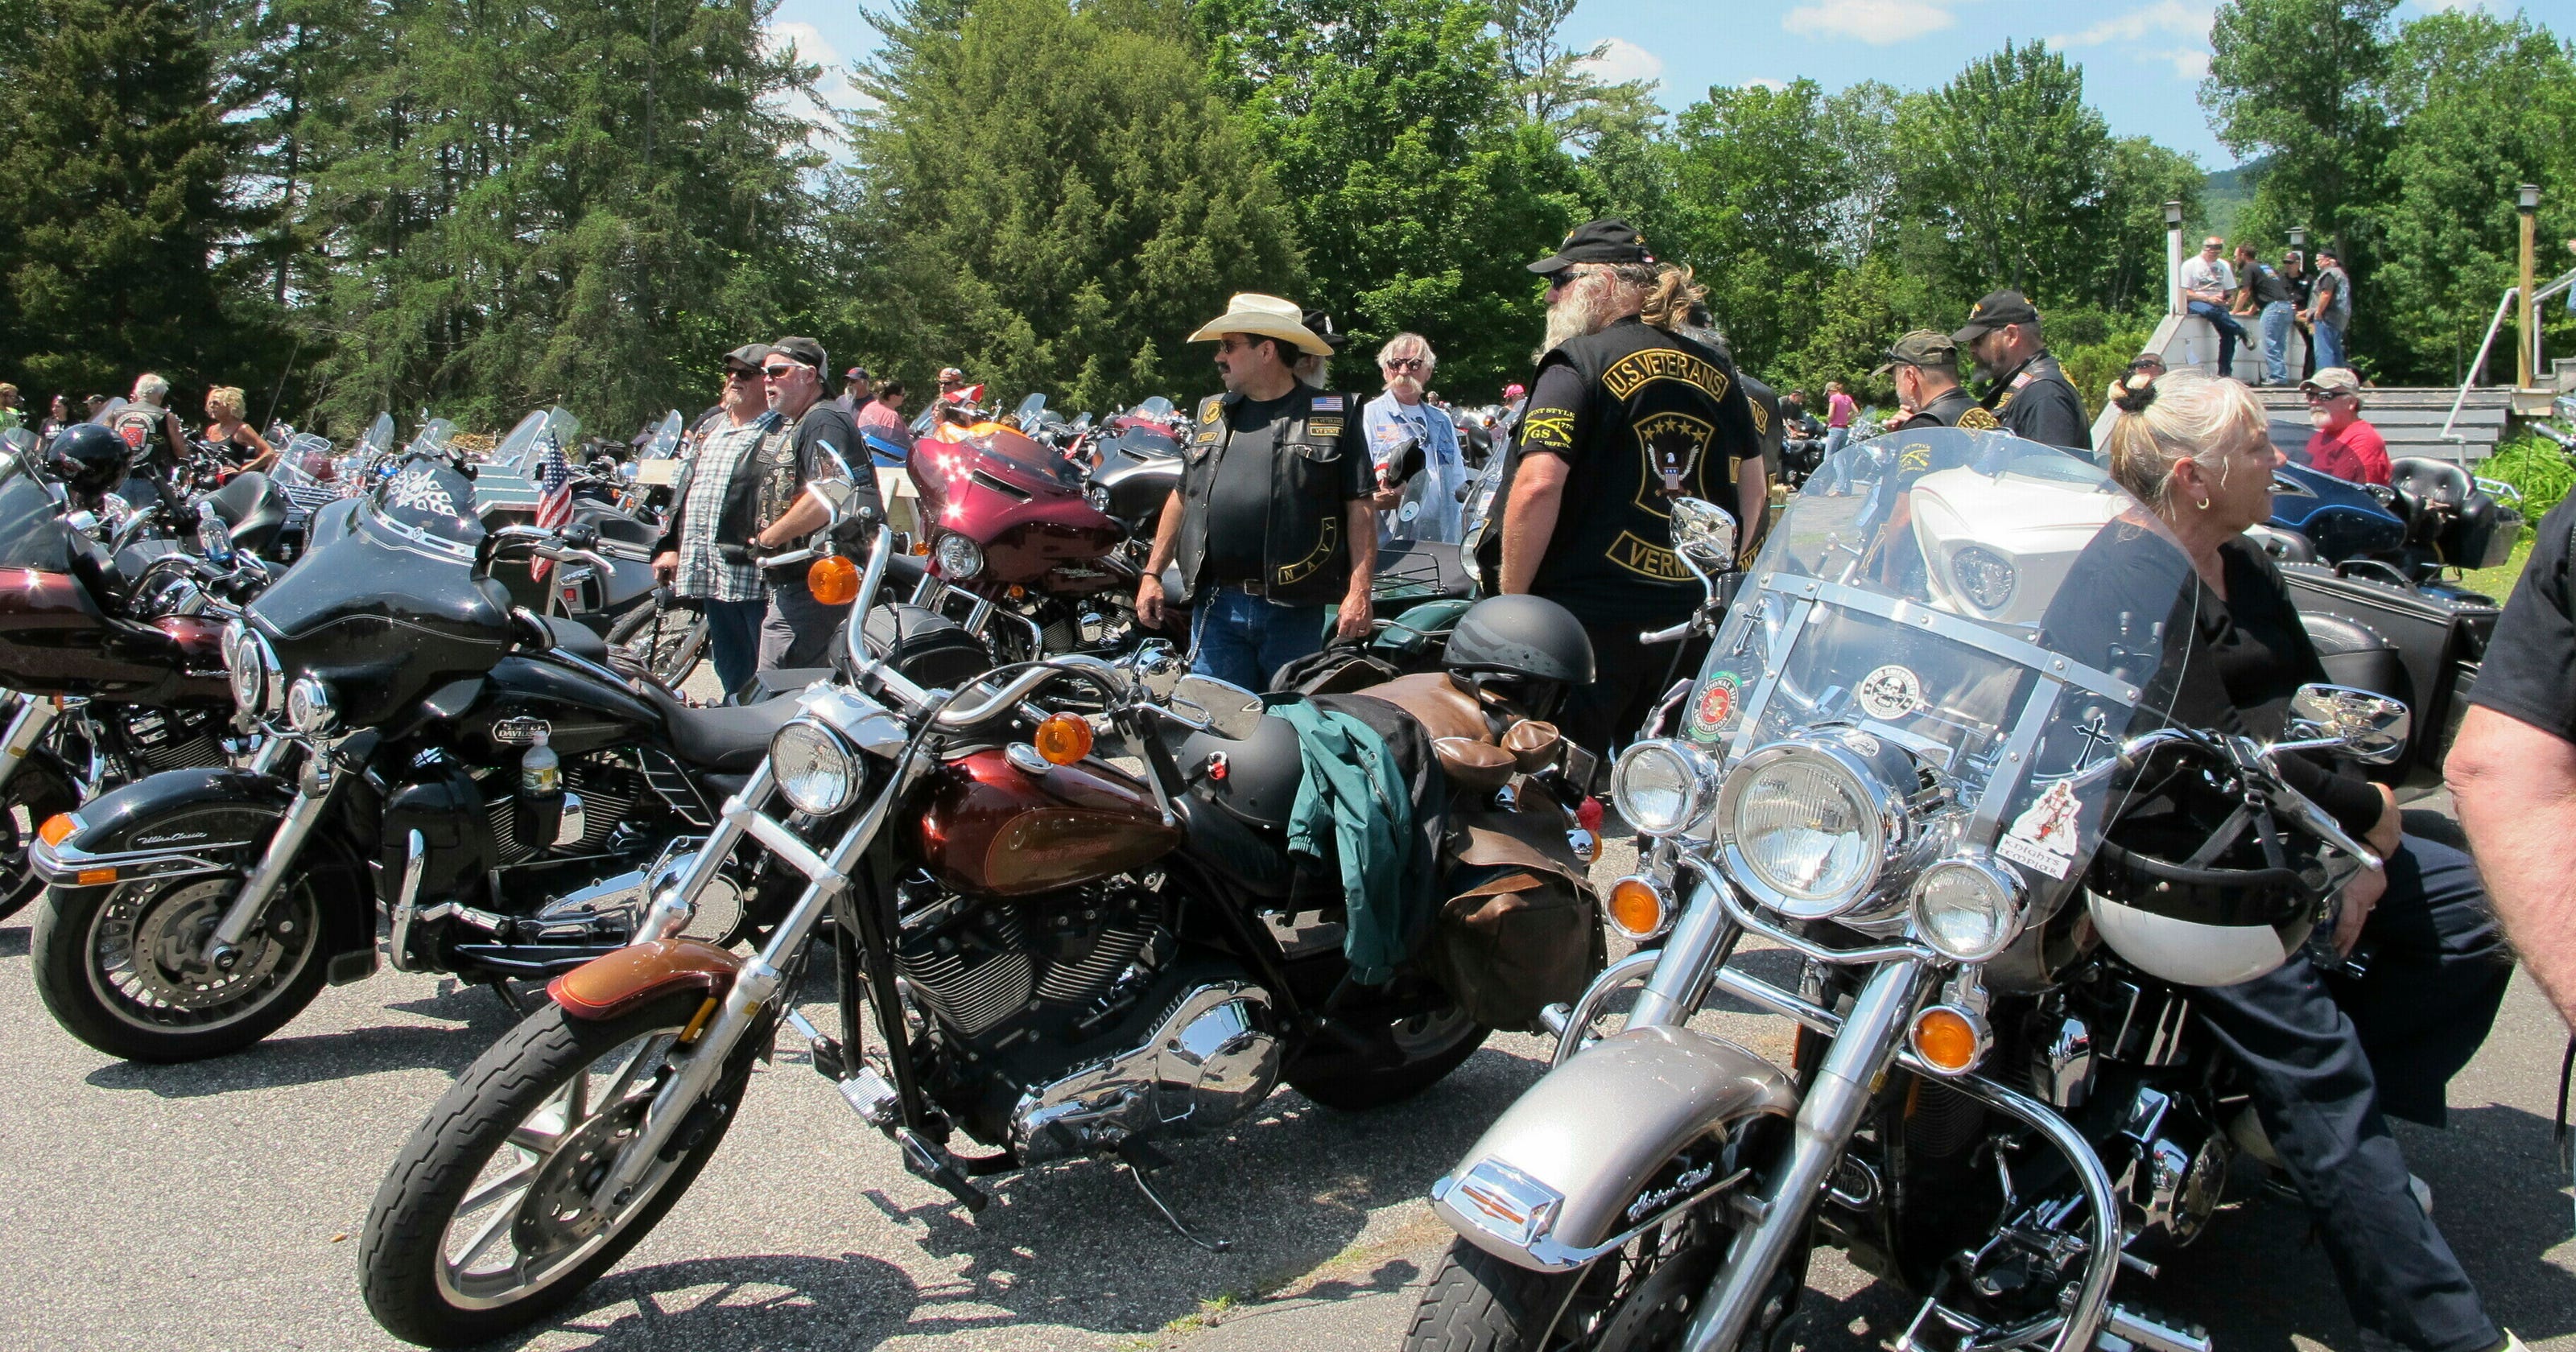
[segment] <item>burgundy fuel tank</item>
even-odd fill
[[[1184,833],[1176,826],[1164,826],[1148,785],[1098,764],[1051,767],[1044,776],[1033,776],[1012,765],[1000,749],[985,749],[951,760],[939,770],[917,830],[921,862],[943,885],[961,893],[1020,897],[1148,865],[1175,847]]]

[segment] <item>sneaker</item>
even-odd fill
[[[2408,1176],[2410,1191],[2426,1216],[2430,1218],[2434,1212],[2434,1202],[2432,1188],[2419,1176],[2414,1175],[2410,1172]],[[2514,1341],[2508,1336],[2508,1343]]]

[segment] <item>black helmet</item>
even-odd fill
[[[45,451],[46,465],[72,495],[91,497],[114,490],[124,480],[132,450],[122,438],[104,425],[80,422],[59,432]]]
[[[1461,614],[1443,651],[1442,665],[1451,672],[1500,674],[1573,686],[1589,685],[1595,678],[1594,655],[1587,634],[1572,613],[1552,601],[1529,595],[1504,595],[1481,600]]]

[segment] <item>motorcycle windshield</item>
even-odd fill
[[[998,431],[970,436],[959,444],[963,454],[953,457],[964,461],[968,473],[985,475],[1013,489],[1051,493],[1080,492],[1083,485],[1079,468],[1061,452],[1014,432]]]
[[[2115,779],[2102,768],[2124,738],[2164,722],[2182,679],[2199,591],[2192,565],[2162,523],[2097,467],[2068,453],[1994,432],[1904,431],[1849,447],[1849,492],[1828,494],[1833,476],[1818,473],[1786,507],[1742,583],[1680,717],[1681,735],[1732,766],[1766,746],[1820,740],[1909,753],[1922,783],[1885,786],[1912,810],[1946,818],[1951,851],[1992,856],[2017,867],[2035,898],[2064,894],[2095,850]]]
[[[69,569],[70,537],[61,506],[48,483],[28,466],[25,455],[13,445],[0,455],[0,567],[60,573]]]

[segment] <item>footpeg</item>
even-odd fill
[[[855,1075],[837,1079],[836,1088],[858,1115],[872,1126],[882,1129],[894,1126],[901,1118],[900,1097],[896,1089],[872,1068],[862,1067]],[[839,1049],[835,1046],[832,1052],[837,1063]],[[819,1064],[822,1054],[819,1046],[816,1053]]]
[[[2129,1352],[2134,1348],[2145,1352],[2212,1352],[2214,1342],[2203,1329],[2144,1314],[2124,1305],[2112,1304],[2107,1307],[2095,1345],[2099,1352]]]
[[[896,1127],[890,1133],[901,1149],[907,1171],[946,1190],[971,1212],[979,1212],[989,1205],[990,1196],[969,1181],[945,1150],[935,1145],[910,1127]]]

